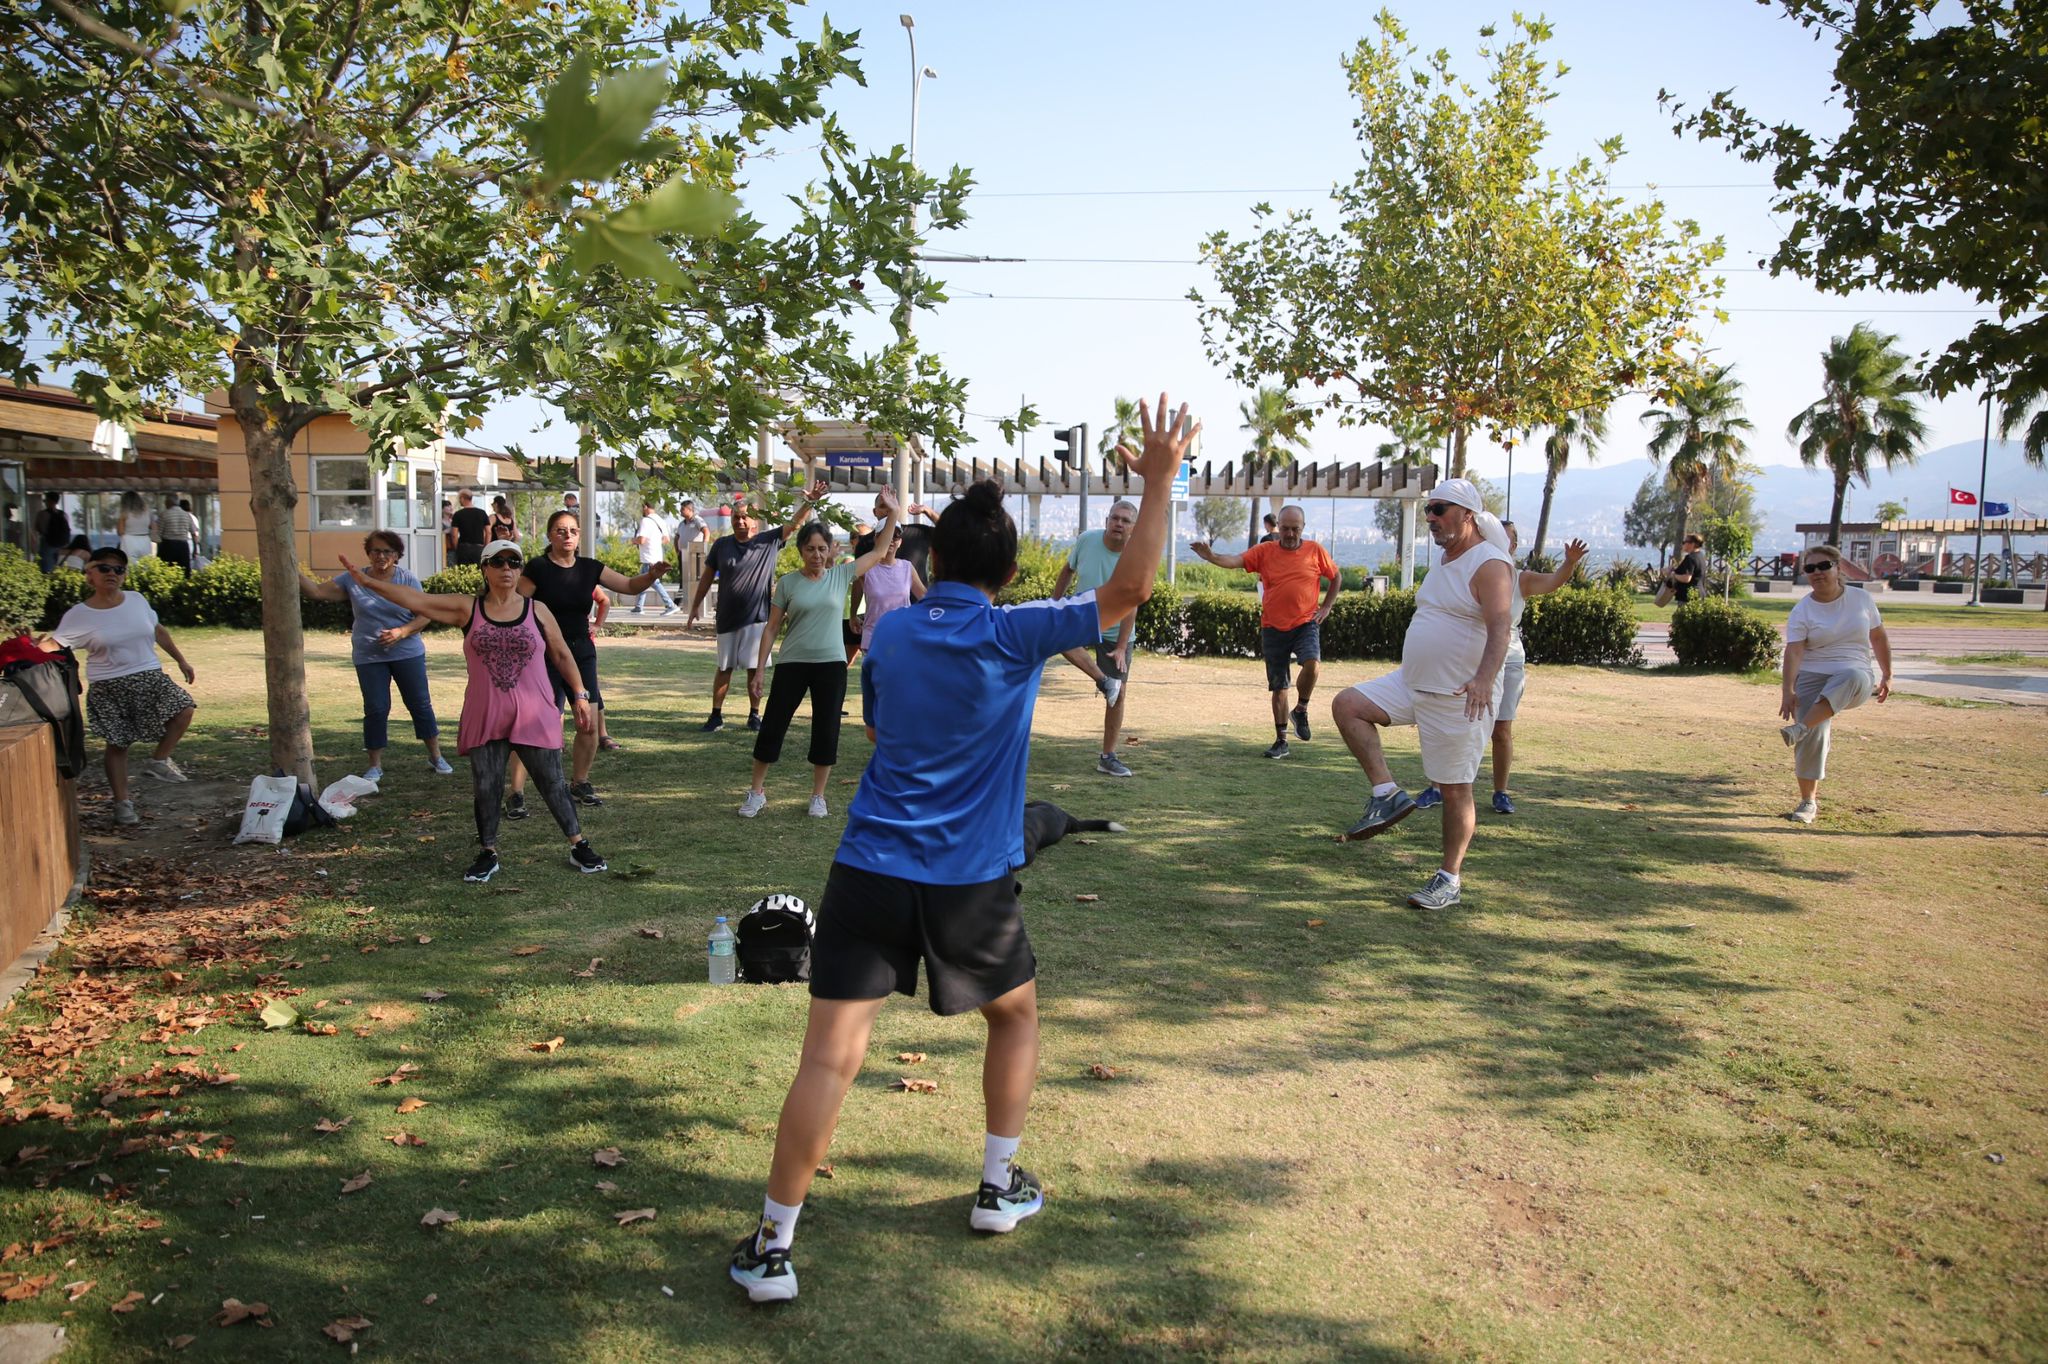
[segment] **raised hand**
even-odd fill
[[[372,581],[364,569],[351,563],[343,554],[339,559],[342,568],[349,573],[360,583],[370,585]]]
[[[1588,545],[1582,540],[1575,539],[1568,543],[1564,550],[1564,565],[1568,571],[1585,558],[1588,551]]]
[[[1167,394],[1162,390],[1158,400],[1156,414],[1141,403],[1138,408],[1144,447],[1130,467],[1145,481],[1147,493],[1163,492],[1177,474],[1189,444],[1201,428],[1199,421],[1190,425],[1186,404],[1169,415]]]
[[[902,507],[893,487],[884,486],[876,494],[876,504],[886,519],[900,522],[903,518]]]

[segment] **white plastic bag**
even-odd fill
[[[289,777],[258,776],[252,780],[240,830],[233,841],[237,844],[248,842],[280,844],[293,801],[298,789],[296,779]]]
[[[354,774],[343,777],[330,784],[320,795],[319,804],[335,819],[346,819],[356,812],[356,803],[361,797],[378,794],[378,783]]]

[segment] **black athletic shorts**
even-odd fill
[[[1014,877],[1007,875],[979,884],[932,886],[834,863],[822,896],[812,954],[811,995],[820,999],[865,1000],[884,998],[892,992],[915,995],[919,962],[925,963],[930,1009],[940,1016],[959,1014],[986,1004],[1035,978],[1035,958],[1023,924]]]
[[[545,664],[557,707],[567,707],[575,689],[588,691],[594,709],[604,709],[604,703],[598,681],[597,652],[593,641],[586,637],[565,642],[576,663],[580,677],[580,687],[566,687],[550,661]]]
[[[1269,627],[1261,627],[1261,648],[1266,667],[1269,692],[1286,690],[1293,684],[1289,664],[1291,658],[1305,663],[1320,660],[1319,623],[1312,619],[1291,630],[1280,630]]]

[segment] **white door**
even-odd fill
[[[440,472],[432,460],[410,460],[412,521],[413,540],[409,557],[413,561],[415,574],[423,579],[443,568],[444,545],[440,530]]]

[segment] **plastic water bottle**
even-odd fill
[[[718,916],[708,940],[708,980],[712,985],[728,985],[736,982],[736,938],[725,916]]]

